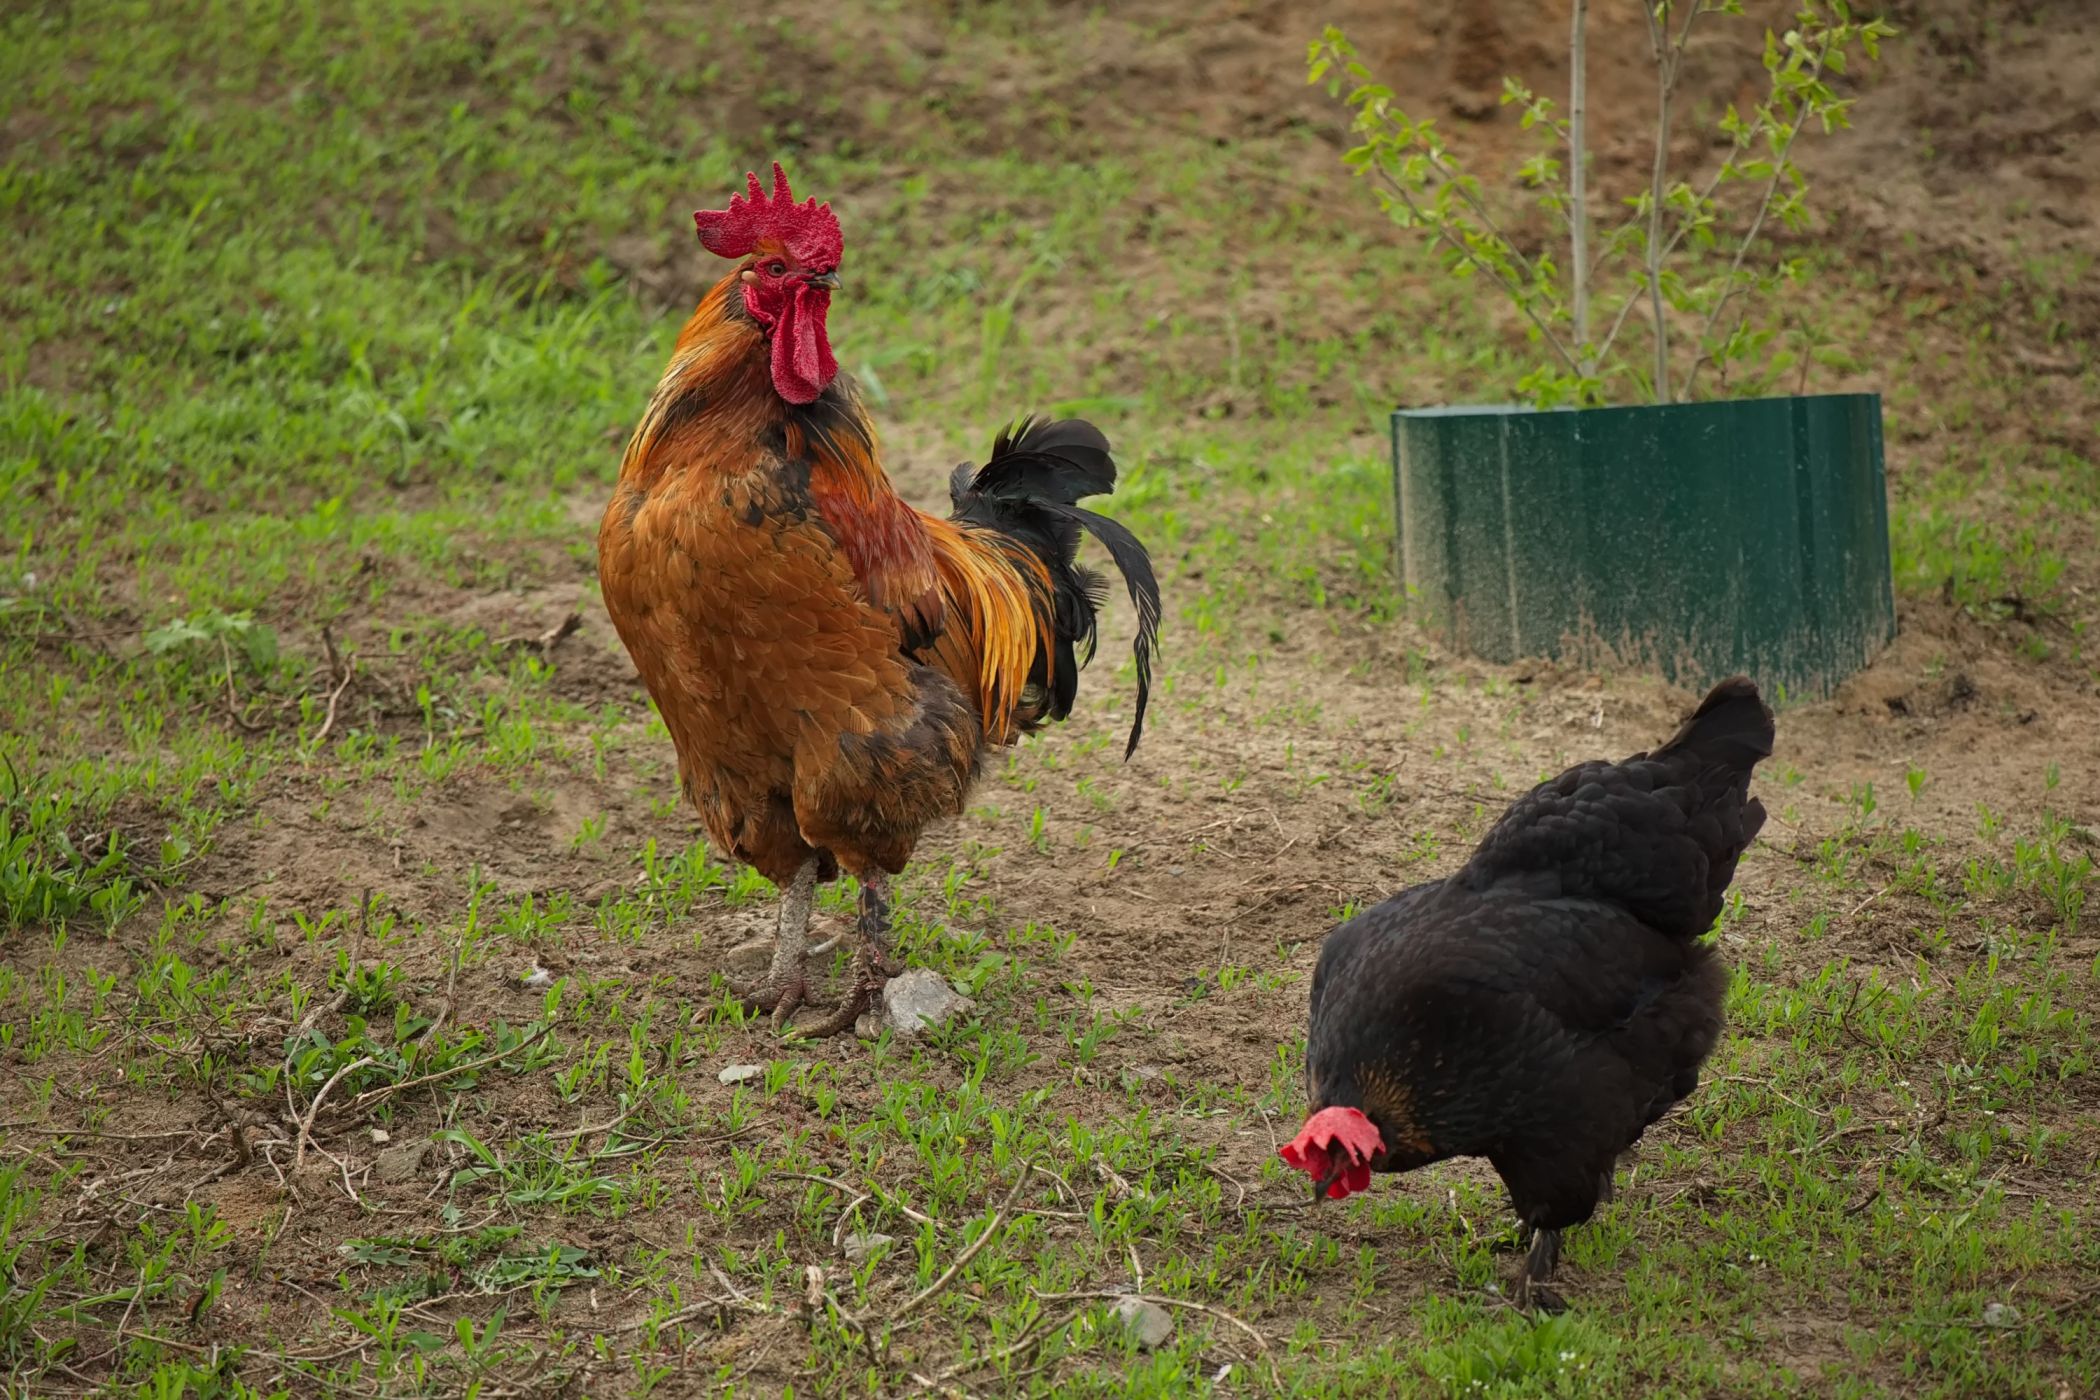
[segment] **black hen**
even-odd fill
[[[1034,712],[1022,720],[1024,729],[1046,716],[1061,720],[1071,711],[1080,667],[1092,658],[1096,642],[1095,616],[1108,587],[1100,574],[1075,563],[1082,529],[1104,544],[1126,583],[1139,617],[1134,649],[1137,674],[1136,712],[1125,755],[1133,754],[1142,733],[1161,615],[1160,593],[1148,555],[1141,543],[1121,523],[1077,506],[1077,500],[1113,492],[1117,474],[1106,436],[1090,422],[1074,419],[1042,423],[1025,418],[997,437],[990,460],[983,467],[959,464],[951,475],[952,519],[995,529],[1022,542],[1042,561],[1052,576],[1056,656],[1037,655],[1022,702]]]
[[[1764,807],[1747,793],[1754,765],[1773,751],[1773,717],[1747,678],[1719,684],[1672,739],[1652,753],[1576,766],[1515,802],[1454,876],[1404,891],[1328,934],[1313,979],[1306,1056],[1310,1118],[1282,1157],[1315,1179],[1316,1198],[1367,1188],[1371,1171],[1405,1171],[1454,1156],[1485,1156],[1498,1171],[1532,1243],[1521,1290],[1527,1300],[1551,1310],[1562,1305],[1549,1289],[1562,1230],[1586,1221],[1610,1191],[1615,1159],[1696,1086],[1700,1067],[1719,1039],[1727,972],[1701,937],[1714,925],[1741,854],[1763,824]]]

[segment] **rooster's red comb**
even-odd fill
[[[748,174],[748,196],[731,196],[727,209],[694,213],[699,240],[711,253],[728,258],[742,258],[767,242],[778,244],[801,265],[829,272],[836,267],[842,254],[843,242],[840,227],[828,204],[818,204],[814,197],[796,206],[789,183],[780,163],[774,162],[771,196],[763,192],[757,173]]]

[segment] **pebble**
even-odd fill
[[[725,1085],[731,1085],[747,1081],[761,1076],[764,1072],[764,1066],[757,1064],[730,1064],[717,1073],[719,1082]]]
[[[1133,1065],[1125,1071],[1122,1078],[1124,1086],[1129,1090],[1136,1090],[1143,1085],[1160,1079],[1164,1071],[1160,1066],[1148,1064]]]
[[[877,1232],[856,1232],[846,1236],[843,1241],[843,1253],[850,1262],[858,1263],[879,1252],[895,1242],[892,1236]]]
[[[1992,1302],[1983,1309],[1982,1321],[1985,1326],[2003,1329],[2017,1327],[2022,1319],[2019,1311],[2015,1306],[2000,1302]]]
[[[902,1036],[915,1035],[925,1027],[941,1025],[974,1009],[974,1001],[958,992],[940,974],[924,968],[912,968],[886,983],[882,995],[885,1021],[890,1029]]]
[[[399,1183],[415,1178],[431,1145],[427,1139],[408,1142],[388,1147],[377,1155],[374,1165],[375,1174],[384,1182]]]
[[[1114,1309],[1114,1316],[1141,1349],[1147,1351],[1156,1350],[1170,1339],[1175,1328],[1171,1314],[1157,1304],[1135,1297],[1127,1297],[1118,1302]]]
[[[760,936],[745,941],[729,949],[722,959],[725,965],[754,973],[763,971],[768,965],[773,954],[774,940],[770,937]]]

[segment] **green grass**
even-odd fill
[[[2091,365],[2064,312],[2083,266],[2050,262],[1952,309],[1892,299],[1857,249],[1820,256],[1812,310],[1888,390],[1897,572],[1911,635],[1881,672],[1912,698],[1953,695],[1945,732],[1895,728],[1832,706],[1789,711],[1766,793],[1775,814],[1718,935],[1739,970],[1710,1084],[1647,1145],[1618,1202],[1570,1240],[1573,1316],[1537,1324],[1506,1305],[1511,1225],[1484,1168],[1451,1163],[1314,1214],[1272,1153],[1297,1120],[1305,977],[1333,918],[1454,864],[1513,793],[1572,759],[1652,744],[1674,704],[1640,681],[1489,671],[1436,654],[1398,618],[1381,420],[1394,399],[1502,398],[1525,364],[1522,336],[1387,235],[1304,129],[1222,144],[1090,97],[1085,61],[1042,41],[1054,23],[1113,48],[1123,21],[1044,7],[962,6],[936,54],[905,7],[773,16],[353,3],[287,18],[242,5],[39,8],[0,19],[0,694],[0,1357],[11,1390],[155,1395],[636,1393],[1305,1394],[2079,1394],[2097,1388],[2094,849],[2084,748],[2100,483],[2074,402],[2090,367],[2035,403],[2002,342]],[[619,451],[707,267],[683,220],[774,154],[846,221],[848,286],[831,324],[843,362],[869,385],[899,478],[923,500],[1014,411],[1081,411],[1109,428],[1126,471],[1112,508],[1154,548],[1169,590],[1168,664],[1140,759],[1115,762],[1131,699],[1123,609],[1071,725],[994,763],[957,831],[927,842],[897,896],[900,949],[974,997],[977,1013],[918,1042],[783,1044],[725,991],[722,954],[771,922],[771,889],[708,853],[677,801],[668,740],[612,642],[592,582],[592,533]],[[1116,1287],[1166,1299],[1178,1327],[1161,1351],[1134,1352],[1109,1314]],[[1049,76],[1020,103],[998,79],[1024,53]]]

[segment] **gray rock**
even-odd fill
[[[729,949],[722,959],[728,967],[755,974],[762,971],[768,966],[773,955],[774,939],[769,936],[759,936],[747,940]]]
[[[851,1262],[858,1263],[883,1250],[895,1242],[894,1237],[878,1232],[856,1232],[846,1236],[842,1242],[844,1255]]]
[[[1992,1302],[1983,1309],[1982,1322],[1987,1327],[2006,1329],[2017,1327],[2022,1319],[2016,1306],[2000,1302]]]
[[[927,1025],[937,1026],[974,1010],[974,1002],[956,991],[944,977],[928,969],[912,968],[887,983],[882,994],[885,1018],[890,1028],[900,1035],[914,1035]]]
[[[762,1076],[765,1066],[756,1064],[730,1064],[717,1073],[719,1082],[725,1085],[731,1085],[747,1081]]]
[[[399,1183],[415,1178],[432,1144],[426,1139],[419,1139],[391,1146],[378,1153],[374,1163],[375,1174],[384,1182]]]
[[[1175,1322],[1165,1308],[1137,1297],[1126,1297],[1116,1304],[1112,1314],[1142,1350],[1154,1351],[1171,1339]]]

